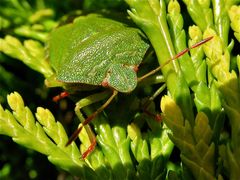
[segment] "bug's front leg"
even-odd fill
[[[82,108],[107,98],[109,93],[105,91],[103,92],[91,95],[77,102],[75,108],[75,112],[80,121],[83,123],[85,120],[81,111]],[[82,154],[82,157],[83,159],[88,156],[88,154],[92,152],[93,151],[95,146],[96,146],[96,138],[94,134],[89,125],[85,125],[84,127],[88,135],[89,139],[91,143],[91,144],[87,150]],[[75,136],[73,133],[72,137],[76,138],[78,138],[73,136]],[[69,141],[70,143],[71,141],[71,137]],[[82,126],[84,125],[79,125]]]
[[[67,146],[68,145],[77,138],[83,127],[86,131],[89,137],[91,144],[87,150],[82,154],[82,158],[84,158],[88,156],[94,149],[96,145],[96,138],[89,125],[88,124],[90,121],[94,119],[96,115],[102,111],[111,101],[116,95],[118,93],[114,92],[111,97],[110,95],[111,91],[108,90],[103,92],[94,94],[82,99],[76,103],[75,110],[76,115],[77,115],[81,122],[81,124],[78,128],[73,134],[70,138],[66,145]],[[88,106],[92,104],[100,101],[109,97],[110,96],[110,97],[99,109],[85,119],[82,114],[81,111],[82,108]]]
[[[82,123],[83,123],[85,119],[82,114],[81,111],[82,108],[90,105],[100,101],[104,99],[105,99],[111,95],[111,91],[107,90],[105,91],[91,95],[86,97],[82,99],[77,102],[75,108],[75,112],[78,117]]]

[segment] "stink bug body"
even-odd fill
[[[86,125],[111,102],[118,92],[124,93],[128,93],[132,91],[136,88],[138,82],[160,70],[164,66],[190,50],[210,40],[211,38],[206,39],[195,45],[184,50],[161,66],[142,77],[138,78],[136,71],[144,56],[149,46],[149,45],[144,38],[144,36],[138,29],[129,27],[122,23],[94,15],[89,15],[75,19],[73,23],[59,27],[51,33],[50,44],[50,63],[56,73],[55,77],[48,79],[48,84],[52,84],[52,86],[62,86],[67,90],[77,84],[76,88],[87,90],[91,90],[101,86],[112,90],[112,95],[110,95],[108,91],[89,96],[90,101],[86,102],[81,101],[77,102],[75,110],[77,115],[82,122],[82,125],[77,129],[69,140],[67,144],[68,145],[77,137],[83,127],[86,127],[86,129],[89,134],[92,144],[83,155],[84,158],[93,150],[96,143],[94,136],[91,131]],[[90,104],[106,98],[110,97],[100,108],[86,119],[84,119],[80,111],[81,108]],[[60,98],[60,95],[56,100]]]
[[[137,78],[135,69],[141,62],[149,46],[143,39],[139,30],[135,28],[131,28],[121,23],[94,15],[88,15],[90,16],[77,18],[73,23],[61,27],[57,29],[51,34],[50,45],[50,63],[56,72],[57,80],[66,83],[75,83],[89,85],[100,86],[105,83],[105,86],[111,87],[120,92],[131,92],[137,85]]]

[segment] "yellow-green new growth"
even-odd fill
[[[215,175],[215,164],[214,160],[215,146],[211,139],[213,134],[213,133],[209,125],[208,118],[204,113],[200,112],[197,114],[194,127],[192,128],[187,120],[184,120],[181,110],[177,104],[168,96],[164,96],[161,101],[161,108],[163,112],[164,120],[166,124],[173,133],[168,135],[174,143],[181,151],[181,158],[183,163],[191,172],[195,180],[196,179],[214,179]]]
[[[9,110],[4,110],[0,104],[0,133],[12,137],[15,142],[21,145],[39,152],[48,156],[49,161],[65,170],[70,172],[75,175],[83,177],[93,177],[97,175],[88,167],[84,161],[80,160],[80,154],[78,149],[74,142],[70,147],[65,147],[65,142],[66,144],[68,138],[64,129],[62,125],[58,122],[56,122],[53,116],[49,110],[39,107],[35,115],[38,121],[36,123],[34,116],[28,107],[24,106],[24,103],[21,96],[16,92],[14,92],[7,96],[8,103],[12,110],[12,114]]]
[[[48,62],[47,62],[44,48],[38,41],[32,40],[25,40],[23,44],[16,38],[12,36],[8,35],[4,38],[5,39],[0,38],[0,52],[2,52],[9,56],[19,60],[34,70],[39,72],[45,76],[45,78],[51,77],[53,74],[53,72]]]
[[[238,41],[239,43],[240,41],[240,6],[234,5],[229,9],[229,11],[228,12],[231,23],[231,27],[234,31],[234,34]]]
[[[211,72],[215,78],[214,81],[222,96],[222,103],[229,120],[231,127],[231,142],[225,146],[221,146],[220,151],[226,167],[230,172],[231,179],[236,179],[239,173],[240,169],[240,145],[239,141],[240,121],[240,87],[239,78],[237,74],[234,70],[230,70],[230,61],[234,58],[231,58],[230,53],[234,45],[233,40],[226,48],[223,44],[223,41],[216,34],[212,29],[210,29],[204,33],[207,37],[209,34],[216,36],[213,40],[209,45],[204,47],[205,54],[207,55],[207,62]],[[235,58],[237,59],[238,67],[239,69],[239,55]],[[228,155],[222,155],[226,153]]]

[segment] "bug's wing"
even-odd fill
[[[61,56],[58,60],[54,60],[54,65],[57,72],[57,78],[63,82],[80,83],[95,85],[100,85],[107,75],[108,74],[114,78],[110,71],[114,71],[115,64],[130,67],[140,64],[149,46],[143,39],[138,29],[126,27],[124,24],[111,20],[100,17],[91,17],[82,17],[72,24],[69,36],[69,38],[60,38],[59,43],[55,42],[52,47],[62,47],[58,44],[64,39],[65,49]],[[57,31],[58,35],[66,33],[68,27],[64,27]],[[114,88],[122,92],[116,83]],[[135,85],[127,85],[135,88]],[[132,74],[133,73],[137,74],[131,69]],[[91,20],[91,26],[88,24]],[[81,37],[83,33],[85,38]],[[128,72],[129,71],[124,71],[121,73]],[[109,26],[106,26],[108,22]],[[133,89],[128,90],[132,91]]]
[[[50,38],[50,63],[57,73],[61,68],[67,64],[72,62],[73,55],[74,51],[81,51],[81,44],[87,40],[94,35],[96,35],[104,30],[106,31],[110,31],[111,29],[115,29],[122,28],[124,25],[121,23],[104,18],[102,18],[95,14],[90,14],[92,15],[85,16],[81,16],[75,19],[74,22],[60,27],[56,29],[51,33]]]
[[[51,33],[49,46],[50,48],[49,54],[50,56],[50,63],[54,70],[58,73],[58,71],[64,63],[69,55],[70,51],[69,53],[68,47],[71,45],[72,39],[73,38],[70,38],[72,34],[72,24],[70,24],[63,27],[64,28],[59,28]]]

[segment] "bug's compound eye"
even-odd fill
[[[110,76],[112,71],[111,70],[110,68],[107,72],[107,73],[104,79],[101,84],[101,86],[106,87],[106,88],[109,87],[109,83],[108,80]]]
[[[136,72],[138,72],[139,69],[138,66],[133,66],[132,69]]]
[[[101,86],[105,87],[109,87],[109,83],[108,83],[107,79],[104,79],[101,84]]]

